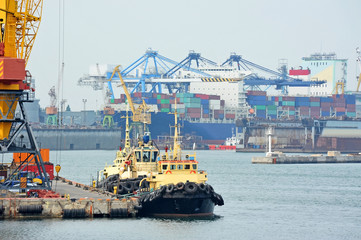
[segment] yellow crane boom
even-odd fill
[[[126,86],[119,69],[120,65],[119,65],[114,68],[114,69],[110,78],[108,81],[112,81],[112,80],[116,73],[117,73],[121,83],[121,87],[122,87],[124,91],[128,101],[128,103],[133,114],[132,118],[133,122],[141,122],[149,124],[151,123],[151,116],[148,112],[150,108],[144,101],[142,103],[136,110],[134,104]]]
[[[1,27],[5,26],[4,31],[0,33],[1,41],[4,47],[4,52],[3,56],[8,57],[23,59],[25,60],[25,64],[27,64],[39,27],[41,19],[43,4],[43,0],[2,0],[0,4],[0,21]]]

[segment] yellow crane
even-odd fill
[[[38,30],[40,24],[43,4],[43,0],[2,0],[0,3],[0,84],[0,90],[8,90],[12,91],[29,89],[29,82],[26,81],[26,72],[25,68],[31,52]],[[0,96],[0,110],[2,114],[2,118],[13,119],[18,100],[15,95],[1,93]],[[0,141],[8,137],[12,124],[13,123],[4,121],[0,123]]]
[[[14,164],[17,169],[10,169],[4,184],[0,184],[0,188],[11,189],[17,189],[21,192],[26,190],[27,186],[27,174],[20,174],[26,165],[34,160],[42,183],[36,188],[42,188],[51,189],[49,178],[46,174],[46,170],[37,144],[26,116],[23,103],[30,101],[28,90],[33,91],[30,89],[31,77],[25,69],[33,46],[35,41],[41,20],[43,0],[1,0],[0,3],[0,152],[27,153],[27,157],[18,164]],[[25,137],[19,133],[25,129],[29,144],[16,143],[15,139]],[[12,182],[20,175],[20,187],[13,186]],[[20,114],[15,117],[15,111],[18,105]]]
[[[145,104],[144,99],[142,103],[137,109],[136,109],[124,81],[122,77],[119,69],[120,65],[119,65],[114,68],[114,69],[110,78],[108,81],[111,82],[116,73],[121,81],[121,85],[124,91],[128,101],[128,103],[133,114],[132,118],[133,122],[141,122],[145,124],[151,124],[151,116],[149,112],[150,107]]]

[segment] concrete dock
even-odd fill
[[[125,197],[120,199],[116,198],[114,194],[106,192],[81,184],[61,178],[59,181],[53,181],[53,190],[56,190],[56,193],[50,194],[46,197],[38,198],[27,198],[16,196],[10,193],[3,193],[0,196],[0,219],[55,218],[93,218],[100,217],[123,218],[136,217],[140,207],[138,202],[138,198],[132,197]]]
[[[252,164],[309,164],[332,163],[361,163],[361,154],[352,154],[342,155],[338,152],[331,151],[327,153],[327,155],[320,154],[308,155],[285,155],[284,153],[278,152],[267,153],[266,157],[252,157]]]

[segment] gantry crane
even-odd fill
[[[26,159],[23,159],[14,171],[10,172],[4,182],[0,187],[8,189],[15,188],[25,192],[28,189],[32,187],[27,184],[26,176],[20,175],[21,172],[29,162],[34,162],[37,167],[38,173],[43,182],[40,186],[36,186],[36,188],[42,188],[51,189],[40,152],[27,119],[23,103],[31,101],[29,96],[31,76],[25,68],[29,58],[38,30],[41,20],[43,0],[2,0],[0,3],[0,62],[0,149],[1,153],[26,153]],[[16,107],[19,103],[20,114],[15,114]],[[14,185],[15,180],[20,180],[19,186]],[[22,140],[28,140],[27,144]],[[21,138],[20,143],[16,141]]]

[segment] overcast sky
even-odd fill
[[[225,61],[231,52],[236,52],[248,60],[272,69],[277,69],[279,59],[288,59],[289,68],[300,66],[301,58],[316,52],[335,52],[339,58],[348,58],[348,89],[356,87],[356,47],[361,47],[360,27],[361,21],[361,0],[355,0],[196,0],[185,0],[181,1],[165,0],[65,0],[65,52],[64,96],[73,111],[83,109],[82,99],[87,99],[86,109],[99,108],[103,100],[101,92],[95,92],[89,87],[76,86],[78,79],[89,70],[89,65],[97,63],[119,64],[127,66],[141,56],[150,47],[166,57],[179,61],[186,57],[190,49],[199,52],[204,57],[220,63]],[[57,86],[59,59],[59,0],[44,0],[42,21],[29,62],[28,67],[36,81],[36,97],[40,99],[40,107],[47,107],[51,101],[47,93],[52,86]]]

